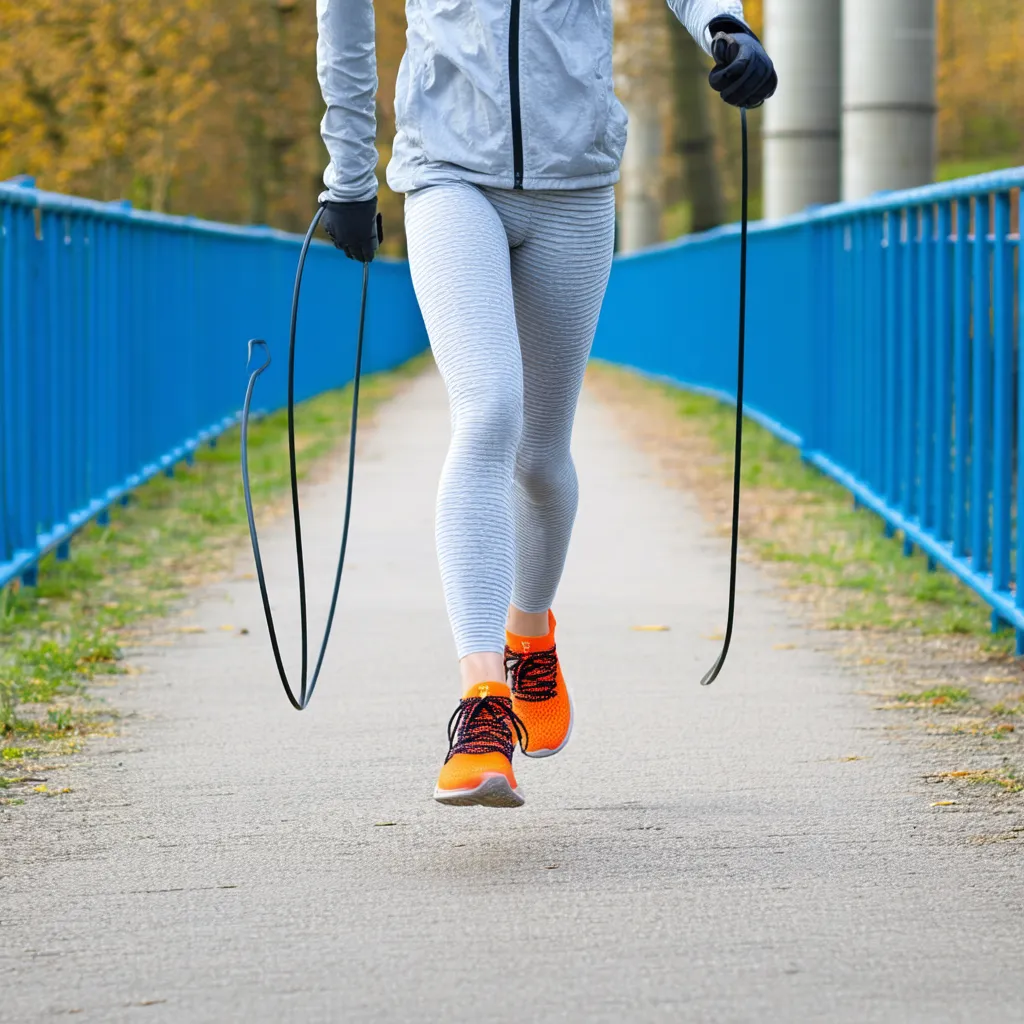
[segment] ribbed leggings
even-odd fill
[[[551,606],[562,572],[578,501],[577,477],[570,453],[572,424],[611,264],[614,232],[613,187],[559,191],[513,191],[455,183],[425,187],[406,196],[405,217],[412,279],[435,358],[448,391],[453,431],[437,498],[436,538],[443,588],[459,658],[474,652],[503,652],[505,621],[510,600],[525,612],[543,612]]]

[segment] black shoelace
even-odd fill
[[[498,751],[511,760],[517,740],[525,751],[528,744],[528,736],[525,725],[513,711],[510,698],[497,696],[463,698],[448,724],[449,750],[446,761],[457,753],[480,754]]]
[[[550,650],[519,654],[506,646],[505,653],[505,669],[510,678],[509,685],[517,699],[528,701],[542,701],[554,697],[557,691],[557,658],[554,646]]]

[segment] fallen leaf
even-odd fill
[[[234,631],[235,627],[230,624],[222,624],[219,628],[223,631]]]
[[[792,650],[797,649],[797,645],[792,643],[778,643],[772,646],[774,650]]]
[[[1001,676],[991,675],[983,677],[981,681],[987,684],[999,684],[1012,683],[1016,682],[1018,677],[1005,675]]]
[[[720,633],[716,633],[705,635],[703,635],[703,639],[714,641],[720,641],[724,640],[724,633],[718,632]]]
[[[670,631],[670,627],[666,625],[636,625],[632,626],[633,631],[648,632]]]
[[[392,821],[383,821],[374,823],[374,827],[386,827],[395,826],[399,823]]]
[[[949,800],[944,800],[942,801],[936,801],[931,804],[932,807],[937,807],[952,806],[957,805],[957,801]]]
[[[177,632],[188,634],[201,634],[206,632],[205,627],[190,625],[185,625],[187,626],[178,627]]]

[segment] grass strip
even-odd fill
[[[744,426],[740,547],[782,584],[784,596],[798,604],[812,624],[836,632],[836,653],[881,688],[879,711],[901,711],[927,739],[932,755],[965,768],[929,776],[936,781],[982,783],[968,788],[1020,798],[1024,790],[1024,755],[1016,719],[1024,713],[1024,665],[1013,656],[1014,632],[1008,628],[993,636],[989,605],[944,569],[930,570],[927,559],[917,552],[905,557],[900,537],[886,537],[880,517],[855,505],[849,493],[801,459],[800,453],[749,419]],[[694,495],[713,529],[725,538],[730,530],[735,409],[713,399],[599,362],[588,372],[588,387],[610,407],[629,435],[659,463],[665,477]]]
[[[742,521],[742,543],[762,560],[778,564],[790,582],[804,588],[812,600],[816,590],[831,596],[819,606],[828,627],[838,629],[913,629],[925,634],[975,635],[989,650],[1009,653],[1014,639],[1011,629],[992,636],[989,606],[948,571],[930,569],[927,558],[918,552],[905,557],[899,540],[885,536],[879,516],[855,505],[847,491],[803,461],[798,451],[749,419],[744,426]],[[680,426],[675,440],[680,458],[675,461],[689,484],[706,499],[727,531],[736,412],[717,400],[599,362],[592,367],[589,380],[598,391],[614,392],[617,403],[650,410],[653,401]]]
[[[126,672],[121,648],[143,631],[146,621],[166,614],[188,588],[227,571],[248,535],[240,477],[240,434],[237,426],[219,438],[215,447],[202,449],[191,465],[179,464],[172,478],[158,476],[134,492],[128,506],[112,508],[109,526],[92,523],[73,537],[70,559],[62,562],[49,555],[40,562],[38,586],[29,588],[13,583],[0,591],[0,790],[26,780],[47,757],[74,751],[81,736],[111,728],[114,713],[87,691],[95,677]],[[307,400],[296,408],[297,461],[300,478],[307,479],[318,462],[346,440],[351,406],[351,386]],[[285,410],[280,410],[250,423],[249,453],[254,505],[265,510],[287,493],[289,481]],[[426,353],[393,372],[369,375],[361,385],[360,414],[362,421],[427,364]]]

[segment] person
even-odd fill
[[[524,801],[511,767],[514,748],[538,758],[563,750],[573,727],[573,707],[556,653],[554,603],[576,512],[579,487],[569,448],[574,416],[612,260],[615,218],[614,189],[626,139],[627,115],[612,91],[612,0],[565,0],[536,4],[513,0],[407,0],[407,47],[398,72],[395,97],[396,133],[386,179],[393,191],[404,193],[408,255],[413,285],[451,407],[451,440],[436,500],[436,541],[443,587],[460,667],[462,697],[448,725],[449,748],[433,796],[449,805],[520,806]],[[330,157],[320,198],[327,235],[354,260],[371,261],[384,234],[377,208],[375,129],[376,67],[373,0],[318,0],[318,76],[326,106],[321,132]],[[746,22],[739,0],[668,0],[672,10],[706,52],[719,32],[727,35],[728,56],[711,71],[710,83],[731,105],[756,107],[774,92],[777,79],[771,60]]]

